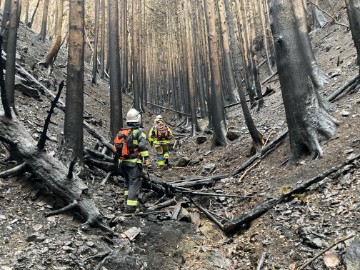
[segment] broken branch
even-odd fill
[[[6,171],[0,173],[0,178],[4,178],[14,175],[21,174],[21,173],[26,171],[26,164],[27,166],[26,162],[23,162],[23,163],[17,166]]]
[[[324,253],[341,242],[347,240],[356,236],[356,234],[348,236],[347,236],[340,239],[336,241],[331,245],[325,249],[321,251],[308,261],[299,267],[298,270],[302,270],[303,269],[308,265],[315,260]]]
[[[47,132],[49,125],[51,122],[51,116],[54,111],[54,110],[59,99],[63,88],[64,86],[64,81],[62,81],[59,86],[58,92],[55,98],[51,103],[51,107],[49,111],[48,115],[45,121],[44,127],[37,145],[38,149],[40,150],[44,149],[46,140],[47,138]]]

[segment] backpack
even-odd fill
[[[168,138],[168,129],[166,125],[162,124],[158,124],[157,127],[157,133],[156,135],[157,139],[162,140],[167,140]]]
[[[134,137],[133,130],[134,129],[128,128],[122,128],[118,133],[114,140],[114,149],[121,160],[128,159],[137,158],[140,154],[137,147],[138,146],[133,143],[135,137],[136,137],[137,132]]]

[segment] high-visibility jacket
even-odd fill
[[[137,157],[120,160],[122,162],[142,163],[143,163],[143,158],[148,158],[149,154],[147,146],[147,140],[145,132],[140,128],[134,127],[129,127],[127,128],[132,128],[133,140],[133,145],[137,147],[137,152],[138,150],[139,154]],[[115,146],[117,138],[117,136],[114,140],[114,150],[116,153],[116,148]]]
[[[170,141],[172,138],[173,137],[171,129],[167,126],[165,126],[167,130],[167,138],[159,138],[158,135],[158,124],[156,123],[151,129],[149,133],[149,140],[150,144],[152,141],[155,145],[168,144],[170,143]]]

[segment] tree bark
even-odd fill
[[[269,5],[272,22],[271,27],[274,39],[276,55],[276,60],[284,103],[287,123],[289,128],[290,148],[291,153],[289,163],[291,164],[301,159],[304,155],[309,154],[314,158],[323,156],[323,151],[320,145],[320,141],[331,138],[335,131],[337,124],[336,119],[330,115],[323,103],[310,78],[311,74],[304,60],[307,61],[302,45],[303,45],[298,39],[299,35],[297,26],[294,22],[294,14],[292,9],[290,0],[281,1],[279,0],[271,0]]]
[[[70,0],[69,27],[69,41],[68,56],[66,92],[66,104],[64,130],[64,137],[63,146],[65,151],[71,151],[73,156],[66,155],[60,155],[65,158],[73,158],[75,155],[82,163],[83,153],[83,124],[84,102],[84,52],[84,0]]]
[[[56,35],[53,41],[49,51],[46,57],[45,56],[45,61],[40,64],[43,64],[45,67],[52,66],[58,52],[60,50],[62,38],[62,32],[63,12],[63,0],[57,0],[58,5],[57,12],[57,26]]]
[[[119,37],[118,14],[118,0],[109,0],[108,4],[109,22],[109,49],[110,71],[110,131],[113,139],[117,133],[123,125],[122,118],[122,103],[120,75],[120,67],[119,44]]]
[[[101,0],[101,11],[100,18],[101,24],[100,22],[101,32],[101,43],[100,48],[101,46],[100,57],[100,77],[102,80],[105,76],[105,38],[106,34],[105,30],[106,22],[105,17],[106,19],[105,12],[105,0]]]
[[[10,21],[7,39],[8,39],[8,43],[6,44],[7,48],[6,69],[5,82],[5,86],[7,93],[7,97],[9,105],[15,110],[15,97],[14,93],[15,89],[14,90],[15,84],[15,76],[16,70],[15,66],[16,58],[17,36],[18,22],[18,15],[19,5],[18,0],[12,3],[11,10]]]
[[[0,116],[0,140],[8,144],[13,154],[12,157],[20,164],[26,163],[26,170],[36,176],[37,178],[42,179],[46,187],[54,194],[63,200],[66,204],[70,204],[75,201],[77,202],[73,209],[76,210],[87,224],[109,230],[102,222],[102,216],[100,212],[86,192],[88,188],[75,174],[72,179],[67,178],[68,169],[58,160],[50,156],[45,152],[40,150],[36,147],[36,143],[21,123],[15,119],[11,120],[3,116]]]
[[[302,53],[307,67],[309,71],[310,77],[314,85],[317,89],[323,86],[327,81],[327,76],[319,67],[316,61],[311,45],[310,38],[309,39],[306,17],[302,0],[293,0],[292,3],[294,13],[296,21],[297,33],[297,40],[301,45]]]
[[[239,94],[238,91],[234,77],[233,68],[230,49],[229,37],[229,33],[228,24],[226,18],[226,14],[224,6],[223,1],[218,1],[220,20],[221,18],[220,27],[221,25],[222,39],[222,45],[224,53],[223,59],[224,63],[226,79],[228,83],[228,86],[231,97],[231,102],[239,102],[240,100]]]
[[[96,84],[96,80],[98,67],[98,60],[97,56],[98,52],[98,47],[99,21],[99,0],[95,0],[95,10],[94,8],[95,15],[95,19],[94,17],[95,23],[94,31],[95,33],[94,41],[93,58],[92,77],[92,83]]]
[[[210,61],[211,79],[212,84],[210,101],[208,102],[209,106],[209,111],[211,115],[212,126],[214,130],[213,145],[223,145],[223,146],[228,144],[228,140],[226,136],[226,124],[224,112],[224,105],[223,98],[221,90],[221,86],[220,65],[218,55],[219,48],[218,41],[219,43],[215,22],[215,3],[211,0],[205,0],[205,8],[206,14],[209,44]]]
[[[230,5],[229,0],[224,0],[227,19],[229,26],[229,33],[230,37],[231,51],[233,58],[234,63],[235,77],[237,85],[241,85],[240,69],[241,69],[238,57],[239,53],[239,48],[235,40],[234,23]],[[262,137],[261,133],[257,130],[256,126],[253,120],[249,109],[247,105],[244,91],[242,87],[238,88],[240,99],[240,101],[245,121],[251,137],[255,145],[257,152],[260,151],[263,143],[262,141]]]
[[[39,36],[39,40],[44,41],[45,41],[46,36],[47,24],[48,12],[49,4],[49,0],[44,0],[43,11],[43,17],[42,19],[41,28]]]
[[[346,0],[346,5],[352,36],[357,53],[357,64],[360,68],[360,4],[359,1],[353,0]],[[359,75],[360,73],[360,69],[359,70]]]

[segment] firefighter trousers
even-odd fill
[[[139,195],[142,183],[141,175],[142,173],[142,164],[138,163],[127,162],[124,162],[120,163],[120,168],[122,172],[124,179],[124,190],[125,198],[127,194],[127,198],[126,205],[136,207],[138,203],[138,195]]]

